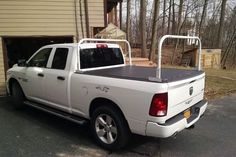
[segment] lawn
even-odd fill
[[[212,69],[205,69],[206,75],[206,80],[205,97],[208,99],[212,99],[226,95],[236,92],[236,70],[232,70]]]

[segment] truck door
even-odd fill
[[[45,73],[47,80],[45,80],[46,97],[46,101],[48,101],[48,103],[54,107],[67,111],[71,108],[69,108],[68,91],[68,87],[70,71],[70,61],[72,54],[73,53],[68,53],[72,51],[72,47],[57,47],[55,51],[54,51],[52,55],[53,57],[49,66],[50,67],[45,70]]]
[[[28,98],[38,101],[45,99],[45,90],[44,86],[45,74],[44,74],[46,67],[47,69],[48,62],[52,49],[53,48],[44,48],[40,50],[28,61],[26,70],[25,71],[24,84],[25,90],[25,94],[26,94]]]

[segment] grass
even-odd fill
[[[236,70],[231,70],[213,69],[205,69],[206,75],[206,80],[205,97],[208,99],[213,99],[215,98],[224,96],[236,92]]]

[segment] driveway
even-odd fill
[[[116,152],[107,152],[97,146],[92,139],[88,126],[80,126],[76,124],[48,114],[30,107],[25,108],[20,110],[16,110],[11,107],[11,103],[8,98],[0,98],[0,157],[73,157],[87,157],[91,156],[96,157],[101,157],[105,156],[112,157],[130,156],[143,157],[147,156],[164,157],[223,157],[221,156],[234,157],[236,154],[236,94],[212,101],[211,101],[204,117],[197,123],[195,128],[190,130],[184,130],[175,137],[166,139],[150,138],[134,135],[129,145],[123,150]]]

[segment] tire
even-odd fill
[[[22,108],[24,105],[25,97],[21,87],[20,87],[19,83],[15,82],[12,84],[12,102],[13,100],[14,107],[18,109],[18,108]]]
[[[102,106],[95,109],[96,110],[92,113],[91,122],[91,127],[93,135],[97,143],[102,147],[108,150],[117,150],[125,146],[128,142],[130,135],[130,131],[127,123],[120,111],[113,107]]]

